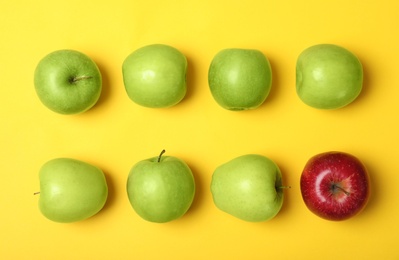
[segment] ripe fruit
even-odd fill
[[[265,100],[269,94],[272,82],[272,73],[270,63],[263,53],[257,50],[247,49],[226,49],[219,52],[213,59],[208,72],[208,80],[211,93],[218,104],[225,109],[237,111],[243,110],[254,109],[260,106]]]
[[[140,48],[129,55],[125,60],[122,67],[123,77],[126,91],[130,99],[139,105],[152,108],[164,108],[173,106],[180,102],[184,97],[186,93],[186,82],[187,62],[186,58],[180,51],[173,47],[161,44],[154,44]]]
[[[39,209],[46,218],[56,222],[73,222],[86,219],[94,215],[100,211],[106,203],[108,192],[106,180],[104,175],[101,169],[82,161],[68,158],[58,158],[49,161],[42,166],[39,173],[40,181],[40,188]]]
[[[336,45],[328,44],[320,44],[308,48],[302,52],[298,58],[296,68],[296,90],[299,97],[304,103],[312,107],[320,109],[335,109],[343,107],[355,100],[362,90],[363,76],[363,72],[362,65],[357,57],[352,53],[346,49]]]
[[[58,50],[47,55],[38,63],[34,75],[34,82],[36,93],[43,104],[52,111],[62,114],[75,114],[85,112],[96,104],[101,94],[102,84],[102,79],[100,71],[94,61],[84,54],[74,50]]]
[[[283,204],[283,189],[281,172],[276,164],[271,160],[261,155],[253,154],[249,154],[238,157],[219,166],[213,173],[211,185],[211,191],[215,205],[221,210],[240,219],[251,222],[257,222],[269,220],[276,216]]]
[[[370,188],[368,172],[360,160],[352,155],[341,152],[327,152],[316,155],[308,160],[304,168],[300,181],[301,192],[304,201],[309,210],[320,217],[325,219],[338,221],[347,219],[352,217],[359,213],[366,205],[368,201],[370,193]]]
[[[127,191],[129,200],[133,208],[139,216],[148,221],[162,223],[171,221],[180,218],[187,212],[191,205],[195,194],[195,184],[193,175],[191,170],[185,162],[177,157],[169,156],[162,156],[165,151],[164,149],[159,156],[140,161],[133,166],[129,174],[127,185]]]

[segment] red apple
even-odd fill
[[[366,205],[368,201],[370,193],[370,189],[369,178],[367,170],[360,160],[354,156],[343,152],[327,152],[316,155],[309,159],[303,170],[300,181],[300,186],[303,199],[306,205],[310,211],[322,218],[335,221],[345,220],[354,216],[362,210]]]

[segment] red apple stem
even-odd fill
[[[81,80],[88,79],[92,78],[92,76],[81,76],[77,77],[74,77],[69,80],[71,81],[69,82],[74,83]]]
[[[158,157],[158,162],[157,160],[158,164],[161,160],[162,155],[166,152],[165,149],[163,149]]]

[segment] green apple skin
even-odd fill
[[[40,181],[40,189],[39,208],[42,214],[48,219],[56,222],[67,223],[79,221],[86,219],[96,214],[102,209],[106,202],[108,194],[108,190],[105,177],[101,169],[85,162],[69,158],[56,158],[45,163],[41,168],[39,173]]]
[[[136,50],[127,57],[123,63],[122,68],[123,78],[126,91],[130,99],[141,106],[152,108],[164,108],[173,106],[179,103],[185,97],[187,89],[186,83],[187,63],[187,59],[180,51],[173,47],[161,44],[154,44],[145,46]]]
[[[281,209],[283,202],[283,195],[282,176],[279,167],[271,160],[261,155],[253,154],[249,154],[235,158],[228,162],[217,167],[213,174],[211,184],[211,191],[215,205],[221,210],[244,221],[255,222],[267,221],[275,217]]]
[[[52,111],[62,114],[76,114],[84,112],[88,110],[96,104],[101,94],[102,86],[102,77],[99,69],[94,61],[86,55],[80,52],[73,50],[58,50],[46,55],[38,64],[34,73],[34,84],[37,95],[43,104]]]
[[[260,106],[266,99],[271,89],[272,81],[272,71],[269,61],[265,55],[258,50],[250,49],[240,49],[235,48],[231,49],[225,49],[216,54],[211,63],[208,73],[208,81],[211,93],[216,102],[222,107],[228,110],[237,111],[254,109]]]
[[[127,185],[127,192],[129,200],[133,208],[140,217],[150,222],[161,223],[169,222],[177,219],[183,216],[189,209],[193,201],[195,193],[195,181],[191,170],[185,162],[177,157],[169,156],[156,157],[140,161],[133,166],[129,174]]]
[[[337,109],[346,106],[356,99],[362,90],[363,80],[363,70],[362,65],[358,58],[350,51],[342,47],[331,44],[318,44],[310,47],[304,50],[299,56],[297,60],[296,71],[296,90],[299,97],[305,104],[318,109]]]

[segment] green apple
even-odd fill
[[[261,155],[253,154],[248,154],[233,159],[217,167],[213,174],[211,184],[211,191],[215,205],[221,210],[242,220],[253,222],[267,221],[275,217],[282,207],[283,201],[283,195],[282,176],[279,167],[270,159]]]
[[[133,208],[139,216],[148,221],[153,222],[162,223],[171,221],[180,218],[187,212],[191,205],[194,198],[195,190],[195,184],[192,172],[186,163],[181,159],[171,156],[162,156],[165,151],[164,149],[159,156],[141,161],[135,164],[132,168],[129,174],[127,184],[127,192],[129,200]]]
[[[269,94],[272,82],[272,73],[269,61],[263,53],[258,50],[248,49],[225,49],[216,54],[211,63],[208,73],[208,81],[211,93],[216,102],[222,107],[226,109],[236,111],[254,109],[260,106],[265,100]]]
[[[97,167],[82,161],[68,158],[58,158],[49,161],[42,166],[39,173],[40,181],[40,188],[39,209],[44,216],[52,221],[65,223],[78,221],[86,219],[94,215],[100,211],[106,203],[108,192],[106,180],[102,171]]]
[[[73,50],[58,50],[47,55],[39,62],[35,70],[34,77],[34,84],[37,95],[43,104],[52,111],[62,114],[75,114],[84,112],[94,106],[100,97],[102,86],[102,79],[101,74],[95,62],[86,55],[80,52]]]
[[[186,82],[187,60],[185,56],[180,51],[173,47],[161,44],[153,44],[137,49],[127,57],[123,63],[122,70],[124,83],[126,91],[130,99],[141,106],[153,108],[162,108],[174,106],[182,100],[186,93]]]
[[[363,76],[363,72],[362,65],[358,58],[350,51],[342,47],[331,44],[318,44],[310,47],[304,50],[298,57],[296,68],[296,90],[299,97],[304,103],[312,107],[320,109],[335,109],[343,107],[355,100],[362,90]]]

